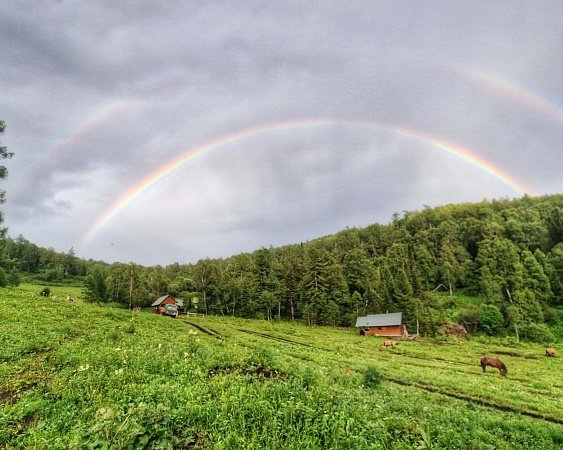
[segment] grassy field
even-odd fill
[[[59,300],[34,295],[40,288],[24,285],[20,290],[0,290],[0,449],[141,449],[146,448],[247,449],[563,449],[563,357],[545,358],[545,348],[540,345],[497,341],[463,341],[422,339],[379,350],[380,338],[360,337],[355,330],[311,327],[286,322],[278,323],[217,317],[172,319],[148,312],[134,313],[118,309],[83,304],[78,291],[52,289]],[[508,376],[503,378],[495,368],[483,373],[478,361],[485,355],[501,358],[508,368]],[[79,300],[74,304],[63,301],[69,293]]]

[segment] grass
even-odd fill
[[[357,331],[218,317],[172,319],[147,312],[133,314],[125,310],[83,304],[77,292],[68,292],[80,300],[72,304],[65,302],[66,288],[57,301],[32,295],[42,288],[0,291],[0,449],[78,448],[121,449],[157,448],[244,449],[409,449],[413,448],[462,449],[553,449],[563,447],[562,358],[546,358],[543,346],[523,343],[506,345],[502,340],[464,341],[422,339],[379,350],[378,338],[358,336]],[[483,374],[478,360],[485,355],[500,357],[509,369],[507,378],[490,368]]]

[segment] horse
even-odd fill
[[[499,371],[502,376],[506,376],[507,372],[507,368],[503,362],[497,359],[488,357],[485,357],[481,359],[480,364],[483,368],[483,372],[485,372],[485,370],[486,366],[490,366],[499,369]]]
[[[553,357],[557,356],[556,355],[556,350],[553,348],[546,348],[546,356]]]
[[[380,344],[379,349],[380,349],[383,347],[392,347],[392,348],[400,344],[390,340],[385,340]]]

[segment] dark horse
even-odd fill
[[[486,366],[490,366],[496,368],[498,368],[502,376],[506,376],[507,372],[507,368],[504,363],[497,359],[488,357],[485,357],[481,359],[480,364],[483,368],[483,372],[485,372],[485,370]]]

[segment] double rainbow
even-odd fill
[[[176,158],[164,164],[131,189],[110,207],[90,228],[80,241],[79,246],[83,247],[89,243],[101,229],[107,225],[115,216],[134,200],[165,177],[194,159],[208,152],[226,147],[236,142],[252,137],[278,131],[287,131],[302,128],[332,126],[344,126],[368,128],[391,133],[424,144],[452,155],[483,170],[507,185],[520,195],[527,194],[533,195],[532,191],[491,163],[468,150],[456,145],[438,138],[425,135],[418,132],[401,127],[388,126],[376,123],[328,119],[311,119],[306,120],[272,123],[243,130],[217,138],[198,147],[189,149]]]

